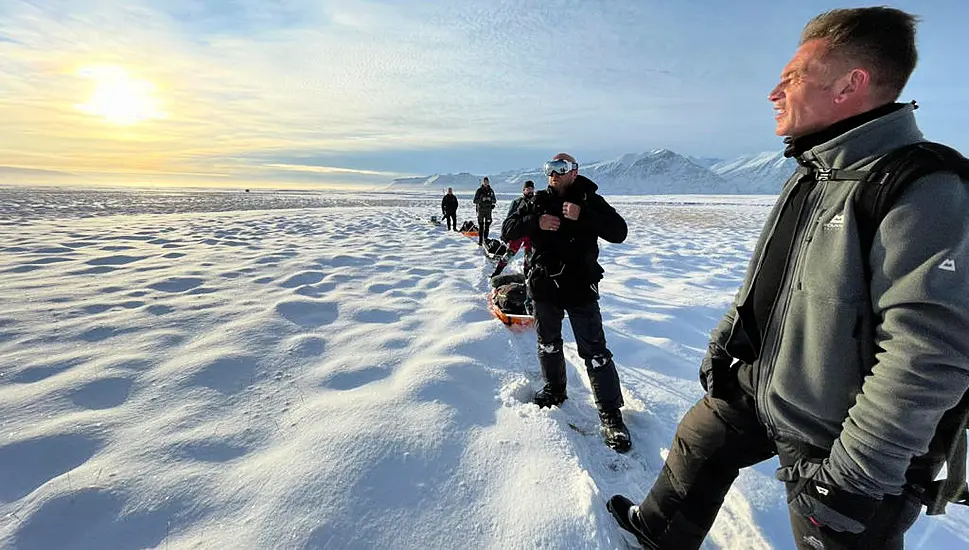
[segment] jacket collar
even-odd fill
[[[841,123],[831,126],[828,130],[842,130],[835,135],[828,134],[825,129],[820,132],[827,140],[813,145],[800,152],[796,158],[800,164],[820,169],[860,169],[892,150],[905,145],[924,140],[923,136],[917,125],[913,111],[918,107],[913,103],[906,104],[894,104],[870,111],[868,116],[876,115],[874,119],[868,120],[851,118],[841,122],[846,123],[855,122],[847,129],[841,128]]]
[[[546,191],[553,196],[563,199],[574,197],[584,197],[589,193],[595,193],[598,189],[598,185],[583,175],[579,174],[571,185],[564,194],[560,194],[550,186],[546,187]]]

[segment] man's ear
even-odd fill
[[[835,85],[836,89],[835,103],[843,103],[851,99],[857,98],[859,94],[867,94],[870,88],[871,82],[871,74],[865,69],[859,68],[855,68],[837,81]]]

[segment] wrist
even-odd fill
[[[826,469],[831,481],[844,490],[859,494],[868,495],[874,498],[881,498],[887,491],[864,473],[862,468],[845,447],[840,437],[833,442],[829,457],[826,461]],[[901,493],[900,489],[892,494]]]

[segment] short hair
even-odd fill
[[[872,86],[883,91],[888,100],[894,101],[900,96],[917,63],[918,56],[915,41],[917,17],[900,10],[888,7],[867,7],[847,9],[835,9],[820,14],[807,23],[802,32],[800,44],[816,39],[827,41],[827,56],[836,56],[846,61],[860,63],[870,71]]]

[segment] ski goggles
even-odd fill
[[[578,168],[578,164],[564,159],[547,161],[544,165],[544,172],[546,176],[551,176],[553,173],[556,174],[562,175]]]

